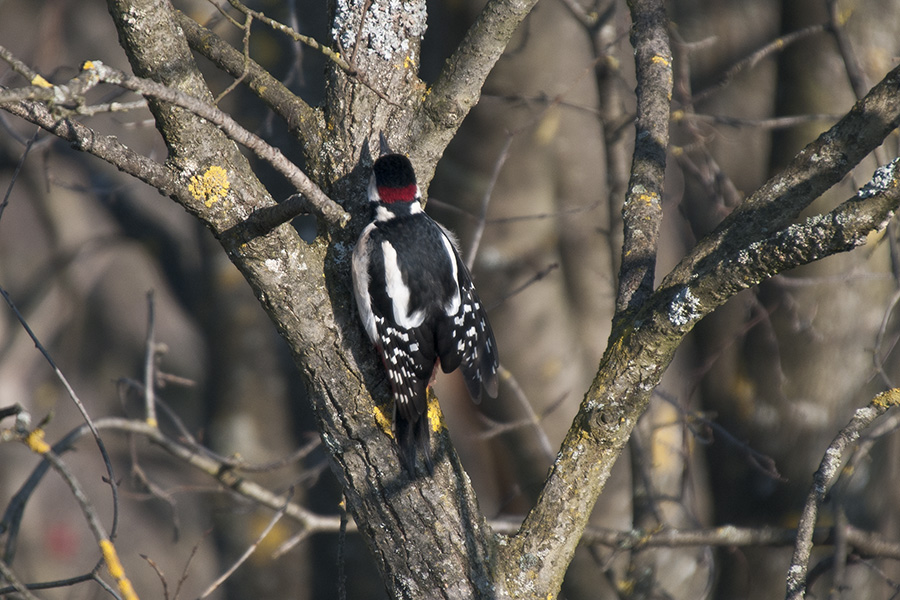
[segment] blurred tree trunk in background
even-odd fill
[[[784,481],[779,481],[752,464],[742,450],[715,440],[710,453],[716,522],[757,526],[763,523],[795,524],[812,471],[836,431],[858,407],[886,384],[875,368],[883,361],[886,372],[895,373],[897,357],[890,352],[897,332],[891,320],[882,346],[876,347],[886,309],[896,289],[890,255],[894,240],[885,240],[864,250],[829,258],[775,278],[735,298],[696,329],[698,369],[703,369],[702,403],[736,439],[773,460]],[[894,66],[900,47],[896,33],[900,7],[896,2],[839,2],[834,10],[856,56],[843,57],[833,34],[826,30],[808,36],[735,77],[727,86],[697,107],[707,113],[745,118],[843,114],[856,100],[844,59],[858,61],[867,87]],[[807,124],[769,132],[762,128],[721,129],[702,154],[696,161],[704,161],[706,182],[685,175],[685,196],[690,202],[692,231],[702,233],[719,220],[721,207],[728,207],[761,184],[813,138],[832,125],[830,120],[811,120]],[[694,5],[695,20],[679,20],[681,37],[693,41],[709,40],[708,49],[697,52],[692,78],[696,91],[715,82],[718,72],[776,37],[830,22],[829,2],[813,0],[796,2],[721,3],[710,12]],[[719,553],[722,571],[716,597],[772,598],[784,592],[778,578],[790,558],[790,550],[774,551],[768,548]],[[886,521],[885,502],[898,498],[896,482],[883,476],[879,462],[860,465],[841,504],[853,524],[870,527]],[[821,197],[811,208],[825,211],[853,193],[861,182],[848,179]],[[881,584],[868,580],[873,587],[867,588],[858,580],[852,582],[853,597],[878,597]],[[866,174],[893,157],[895,149],[862,163],[861,171]]]
[[[513,376],[539,419],[540,434],[528,423],[492,439],[495,461],[471,473],[476,482],[484,481],[491,494],[479,493],[481,508],[491,514],[520,514],[533,504],[605,348],[615,300],[610,215],[620,210],[621,198],[609,198],[603,125],[597,117],[598,94],[591,37],[561,2],[542,2],[536,7],[489,78],[482,99],[448,149],[429,192],[436,201],[428,211],[460,232],[462,250],[470,249],[474,223],[445,208],[445,203],[478,216],[496,168],[501,168],[488,207],[488,224],[475,261],[475,279],[484,302],[493,307],[491,318],[495,330],[507,332],[498,339],[502,364]],[[628,526],[627,462],[619,461],[615,478],[595,510],[598,524],[611,527]],[[596,597],[603,573],[586,548],[580,561],[565,587],[569,598]],[[530,414],[511,393],[477,408],[496,423],[529,422]],[[488,451],[473,432],[492,430],[475,417],[462,427],[449,427],[456,436],[460,430],[462,456],[471,442],[471,464],[480,464],[476,456]],[[623,32],[627,16],[619,6],[604,25],[608,32]],[[627,51],[621,37],[606,50],[611,57]],[[463,387],[454,406],[473,412]]]

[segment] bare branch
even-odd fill
[[[26,144],[21,157],[17,164],[12,176],[6,192],[0,205],[0,220],[9,202],[9,198],[17,180],[26,159],[34,143],[37,139],[40,129],[38,127]]]
[[[228,0],[229,4],[246,16],[250,16],[264,23],[274,30],[282,33],[290,37],[294,40],[322,53],[327,58],[332,61],[347,73],[351,73],[355,70],[341,56],[329,47],[320,43],[313,37],[301,34],[289,27],[267,16],[261,12],[253,10],[248,7],[237,0]]]
[[[92,419],[70,383],[35,334],[6,291],[0,286],[0,293],[36,347],[43,356],[75,405],[89,429],[98,448],[105,467],[112,495],[113,507],[113,517],[110,536],[107,536],[97,520],[96,524],[100,528],[94,529],[98,542],[115,537],[118,524],[119,507],[118,487],[114,473],[113,466],[106,448]],[[41,454],[52,453],[50,447],[45,444],[37,444]],[[55,465],[52,456],[46,459],[59,471],[64,470],[64,466]],[[78,484],[70,478],[66,480],[75,493]],[[69,472],[61,473],[65,478]],[[92,518],[93,514],[85,516]]]
[[[726,525],[718,527],[702,529],[657,528],[652,531],[636,530],[622,531],[592,526],[587,526],[581,539],[584,544],[605,546],[620,551],[634,551],[649,548],[692,548],[705,546],[726,547],[780,547],[793,546],[797,539],[797,530],[792,528],[762,527],[741,527]],[[846,529],[846,541],[860,555],[870,557],[881,557],[900,560],[900,543],[886,539],[876,534],[848,525]],[[490,522],[494,533],[513,536],[522,526],[521,520],[500,518]],[[834,527],[818,527],[813,530],[812,542],[821,546],[833,545],[836,541]]]
[[[717,124],[738,128],[750,128],[766,130],[777,130],[801,126],[812,122],[823,121],[835,121],[839,119],[840,115],[815,114],[788,116],[758,119],[735,117],[720,115],[710,115],[698,113],[690,113],[679,110],[673,113],[672,118],[673,122],[686,121],[693,121]]]
[[[265,102],[267,106],[283,119],[294,137],[306,146],[318,147],[324,125],[319,111],[312,108],[253,60],[245,61],[244,56],[212,31],[201,26],[192,19],[177,10],[175,16],[191,47],[235,78],[239,78],[246,72],[243,82]]]
[[[534,6],[537,0],[489,0],[452,55],[425,99],[411,130],[413,146],[410,151],[419,157],[420,164],[434,165],[473,106],[478,102],[484,82],[518,26]],[[420,180],[426,182],[431,180],[433,171],[418,173]]]
[[[155,334],[155,309],[154,294],[151,290],[147,295],[147,305],[148,309],[147,320],[147,332],[145,342],[144,371],[144,394],[145,416],[148,425],[152,427],[158,427],[158,421],[156,415],[156,402],[155,393],[156,381],[155,372],[157,353]]]
[[[204,590],[199,597],[200,600],[207,597],[215,591],[223,583],[249,558],[272,529],[284,515],[293,493],[292,488],[282,508],[277,511],[255,541],[249,545],[245,552],[218,578]]]
[[[170,171],[163,165],[133,151],[122,143],[114,136],[101,135],[88,127],[71,118],[58,118],[42,103],[30,101],[2,105],[3,109],[12,114],[35,124],[58,137],[67,141],[76,149],[93,155],[157,189],[162,194],[176,198],[184,204],[189,206],[189,196]]]
[[[631,382],[630,393],[636,395],[632,403],[627,396],[618,394],[607,382],[625,369],[615,361],[628,361],[627,342],[619,345],[613,336],[610,346],[618,355],[612,359],[609,350],[555,461],[539,500],[512,541],[501,549],[507,582],[518,589],[530,589],[531,598],[557,594],[563,577],[614,459],[621,451],[639,413],[625,418],[622,405],[639,410],[649,399],[649,394],[668,358],[647,357],[654,365],[640,376],[653,378],[652,386]],[[644,305],[652,290],[668,136],[669,106],[672,86],[671,55],[668,44],[667,19],[663,2],[656,0],[631,2],[636,66],[638,70],[638,105],[637,138],[624,216],[626,227],[619,291],[616,303],[617,317],[624,318],[626,310],[635,310]],[[528,556],[532,559],[525,565],[516,556]],[[614,398],[607,409],[606,394]]]
[[[210,452],[202,452],[197,449],[179,442],[168,436],[158,428],[151,427],[144,421],[113,417],[107,417],[96,420],[95,425],[98,430],[111,430],[143,436],[176,458],[215,479],[224,487],[262,506],[278,511],[285,507],[285,498],[240,475],[224,461],[218,459]],[[339,518],[316,514],[295,503],[288,503],[284,513],[310,532],[337,532],[340,526]],[[90,432],[87,426],[83,425],[71,431],[50,450],[56,456],[71,449],[74,442]],[[39,465],[34,472],[41,476],[44,470]],[[39,480],[29,483],[29,490],[33,490]]]
[[[509,151],[513,140],[513,134],[507,134],[507,137],[497,158],[488,183],[482,197],[481,208],[476,223],[476,228],[466,255],[466,265],[469,270],[473,269],[475,258],[476,258],[486,223],[487,211],[494,188],[499,178],[500,173],[509,155]]]
[[[243,50],[242,54],[243,58],[241,72],[229,86],[217,95],[214,101],[215,106],[219,104],[221,100],[237,87],[248,75],[249,71],[250,59],[249,51],[250,43],[250,38],[253,16],[249,14],[245,16],[245,22],[242,27],[244,32],[243,39]]]
[[[637,308],[631,319],[620,319],[614,326],[608,347],[595,378],[568,433],[538,501],[513,539],[500,550],[508,569],[507,581],[545,593],[554,593],[598,495],[609,476],[612,463],[618,457],[661,376],[685,334],[703,317],[739,290],[785,270],[863,244],[867,233],[883,228],[900,201],[896,163],[883,168],[872,183],[830,213],[793,225],[775,217],[812,201],[828,181],[836,181],[866,152],[887,135],[900,117],[900,101],[894,92],[900,67],[875,88],[849,115],[796,159],[797,171],[788,170],[781,178],[797,177],[798,188],[772,188],[772,181],[739,208],[744,220],[732,214],[718,232],[734,226],[722,248],[701,241],[696,250]],[[518,555],[535,557],[526,570],[516,567]],[[766,220],[757,220],[757,213],[766,215]],[[801,168],[808,169],[811,175],[802,174]],[[560,541],[547,545],[547,538]]]
[[[886,136],[900,125],[900,96],[896,92],[900,84],[900,67],[896,67],[861,100],[857,102],[851,111],[830,129],[796,155],[789,165],[750,196],[722,222],[716,230],[700,241],[663,281],[660,286],[683,285],[700,275],[715,262],[709,256],[717,251],[728,252],[731,248],[750,245],[756,232],[781,228],[830,187],[839,181],[864,157],[882,143]],[[723,288],[722,293],[730,296],[730,292]]]
[[[865,243],[867,234],[884,228],[900,203],[900,158],[877,170],[872,180],[856,194],[828,213],[812,216],[798,223],[777,227],[772,223],[759,231],[766,232],[761,238],[758,230],[755,234],[746,230],[747,224],[743,224],[728,236],[728,241],[705,260],[696,264],[695,280],[701,284],[692,286],[668,287],[667,283],[678,271],[678,266],[664,281],[660,289],[679,290],[675,293],[693,297],[693,315],[686,319],[692,322],[738,291],[744,289],[772,276],[836,253],[845,252]]]
[[[634,46],[637,78],[637,110],[635,146],[630,178],[623,208],[624,237],[616,307],[617,315],[641,305],[653,290],[659,229],[662,216],[662,205],[668,136],[669,115],[673,82],[672,57],[668,39],[668,21],[664,4],[653,0],[632,2],[632,45]]]
[[[28,590],[27,586],[20,581],[10,567],[0,558],[0,577],[10,583],[13,590],[21,594],[25,600],[40,600]]]
[[[787,600],[798,600],[804,597],[806,590],[806,578],[813,544],[812,540],[818,508],[824,500],[827,490],[838,473],[845,449],[858,439],[862,431],[891,407],[900,405],[900,389],[895,388],[878,395],[865,407],[857,410],[849,423],[837,435],[827,449],[820,465],[813,478],[813,484],[809,492],[798,526],[798,534],[794,552],[788,572],[786,596]]]
[[[327,196],[298,168],[277,149],[241,126],[231,117],[214,106],[182,92],[150,80],[133,76],[109,67],[98,61],[90,62],[84,64],[83,72],[65,85],[47,87],[35,86],[0,91],[0,105],[13,113],[16,107],[14,103],[26,100],[35,100],[49,102],[63,106],[74,106],[76,112],[84,103],[84,94],[101,82],[111,83],[152,98],[165,101],[188,110],[218,126],[232,139],[248,148],[270,164],[295,186],[306,199],[306,205],[314,209],[317,215],[333,226],[342,227],[349,221],[349,214]],[[168,187],[160,190],[170,194]]]
[[[248,148],[268,162],[292,183],[298,191],[304,195],[316,210],[318,215],[334,226],[343,227],[349,220],[349,214],[327,196],[298,168],[292,163],[277,149],[241,126],[231,117],[217,108],[187,94],[152,81],[127,74],[96,61],[86,64],[86,71],[95,71],[99,81],[116,84],[138,93],[174,104],[188,110],[220,127],[229,137]]]
[[[816,24],[781,36],[771,41],[736,63],[726,70],[718,83],[695,94],[690,99],[690,104],[694,105],[706,98],[730,83],[737,74],[746,69],[751,69],[761,60],[777,52],[781,52],[791,44],[824,31],[825,27],[823,24]]]
[[[61,477],[71,491],[83,514],[94,537],[97,541],[102,555],[102,560],[106,565],[109,572],[115,581],[124,600],[138,600],[130,579],[126,576],[111,537],[106,531],[81,485],[67,466],[43,439],[43,431],[37,428],[23,436],[22,441],[33,451],[43,457]],[[89,425],[92,432],[96,434],[96,428],[91,421]],[[115,529],[115,518],[113,525]]]

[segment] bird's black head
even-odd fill
[[[377,196],[374,200],[386,203],[399,202],[411,202],[418,199],[418,190],[414,170],[410,161],[407,157],[400,154],[388,154],[377,159],[373,166],[373,183]]]

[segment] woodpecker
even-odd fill
[[[498,356],[495,338],[466,266],[461,259],[454,236],[424,212],[412,164],[406,156],[389,152],[375,161],[367,191],[373,219],[363,230],[353,251],[352,276],[358,311],[366,332],[376,347],[386,370],[394,401],[394,433],[399,445],[401,461],[411,475],[415,475],[416,448],[423,452],[426,469],[432,473],[426,393],[439,364],[446,374],[460,367],[471,397],[476,403],[481,401],[483,391],[494,398],[498,391]]]

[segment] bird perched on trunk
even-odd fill
[[[480,402],[483,390],[495,398],[498,391],[498,359],[496,343],[484,309],[452,235],[424,212],[412,164],[406,156],[390,152],[382,135],[382,156],[375,161],[368,189],[372,220],[363,230],[353,251],[352,274],[357,307],[366,332],[376,347],[387,372],[394,400],[394,432],[400,448],[401,460],[408,471],[414,475],[416,449],[422,450],[427,471],[432,472],[426,393],[439,363],[445,373],[461,368],[470,395],[475,402]]]

